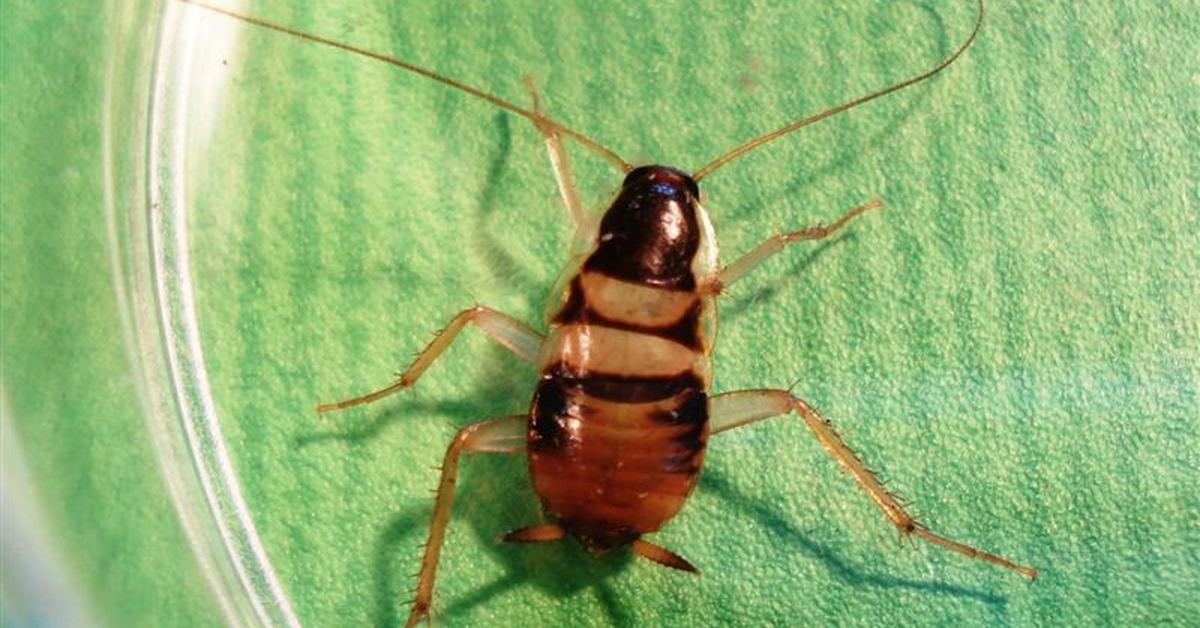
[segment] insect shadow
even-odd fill
[[[493,116],[494,134],[496,140],[495,155],[488,165],[478,203],[479,219],[471,221],[475,228],[474,238],[479,245],[475,250],[486,260],[492,276],[497,282],[523,294],[539,293],[547,288],[544,281],[528,271],[509,251],[510,247],[505,246],[496,236],[491,221],[497,210],[504,210],[500,196],[501,183],[506,177],[513,150],[511,116],[501,112]],[[561,210],[555,207],[551,208],[561,215]]]
[[[530,546],[498,543],[499,536],[509,530],[542,519],[529,484],[524,458],[519,456],[473,456],[462,468],[462,490],[456,504],[453,525],[469,527],[481,546],[487,548],[488,560],[502,564],[505,572],[503,576],[480,587],[453,595],[437,609],[439,616],[452,621],[512,589],[530,584],[555,597],[567,598],[589,588],[596,595],[614,625],[627,625],[629,617],[605,580],[625,569],[633,561],[629,553],[616,553],[598,560],[591,557],[576,543],[568,542]],[[401,626],[407,611],[408,600],[404,592],[412,586],[411,570],[429,519],[429,504],[413,504],[391,519],[378,537],[373,561],[374,603],[373,624],[382,627]]]
[[[985,590],[968,588],[939,581],[901,578],[866,571],[846,561],[826,546],[814,540],[797,526],[792,517],[779,512],[763,499],[745,495],[727,479],[721,469],[715,466],[706,469],[702,476],[698,490],[714,495],[724,501],[732,512],[755,520],[759,527],[785,543],[805,554],[824,563],[831,574],[849,586],[888,589],[906,589],[927,593],[977,601],[988,605],[999,615],[1006,614],[1007,598]]]
[[[463,488],[470,483],[471,489],[463,492],[464,504],[469,500],[471,505],[458,509],[459,523],[469,526],[481,545],[487,548],[491,559],[504,567],[503,576],[483,586],[447,599],[442,608],[442,617],[452,619],[516,587],[531,585],[552,597],[566,599],[588,590],[597,597],[612,625],[629,625],[631,619],[606,580],[632,566],[634,559],[630,552],[619,550],[600,558],[591,557],[574,539],[544,544],[501,544],[498,538],[508,530],[546,520],[530,488],[531,484],[524,456],[478,456],[463,468]]]

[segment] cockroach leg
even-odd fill
[[[531,76],[525,75],[524,80],[533,103],[533,121],[536,129],[544,138],[549,157],[561,197],[571,218],[577,232],[585,229],[588,221],[570,167],[566,151],[563,145],[561,131],[545,118],[538,92]]]
[[[699,575],[699,570],[688,561],[677,554],[662,547],[639,538],[631,542],[631,549],[635,554],[659,564],[667,567]]]
[[[522,414],[486,420],[461,428],[450,443],[445,454],[427,541],[422,558],[415,598],[405,627],[415,626],[429,615],[437,566],[446,527],[450,517],[459,459],[462,453],[520,453],[524,451],[528,416]]]
[[[561,540],[565,535],[565,530],[559,525],[555,523],[546,523],[526,527],[511,531],[502,536],[500,541],[507,543],[536,543],[551,542]]]
[[[915,536],[935,545],[1014,571],[1031,579],[1036,578],[1036,569],[1016,564],[1004,558],[935,534],[911,516],[896,496],[887,490],[874,474],[866,468],[857,454],[844,443],[831,424],[807,403],[783,390],[745,390],[713,396],[710,400],[710,433],[715,434],[767,418],[795,411],[812,431],[822,445],[854,479],[904,536]]]
[[[360,396],[332,403],[325,403],[317,406],[318,413],[340,410],[372,402],[402,390],[414,384],[421,375],[451,343],[461,330],[469,323],[473,323],[497,342],[527,362],[534,362],[543,339],[540,334],[514,318],[486,307],[478,305],[458,313],[417,356],[404,372],[399,375],[396,382],[382,389]]]
[[[849,210],[833,223],[827,226],[819,225],[773,236],[758,245],[748,253],[721,269],[709,285],[710,292],[718,293],[743,276],[755,267],[793,242],[819,240],[834,234],[852,219],[870,210],[882,208],[884,205],[882,199],[876,198]]]

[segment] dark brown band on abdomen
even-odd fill
[[[595,372],[583,374],[571,373],[560,363],[548,367],[543,374],[543,380],[554,380],[563,388],[568,390],[577,388],[587,395],[605,400],[632,403],[649,402],[673,397],[690,390],[704,391],[704,382],[692,371],[688,370],[674,375],[664,376],[643,376],[611,374]]]

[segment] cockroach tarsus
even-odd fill
[[[878,198],[848,210],[837,221],[772,236],[729,265],[718,265],[715,233],[700,200],[698,182],[737,157],[800,128],[927,79],[956,61],[974,43],[985,16],[982,0],[970,35],[952,54],[926,72],[752,138],[713,159],[692,174],[659,164],[636,167],[599,143],[547,116],[531,80],[526,79],[533,108],[522,107],[431,71],[394,58],[191,0],[180,0],[238,20],[378,60],[462,91],[529,120],[543,137],[564,206],[579,237],[592,244],[572,259],[566,281],[554,289],[545,335],[501,312],[479,305],[458,312],[391,385],[364,395],[316,407],[321,414],[369,403],[412,386],[467,325],[472,324],[541,372],[528,413],[480,421],[459,429],[444,454],[430,527],[407,625],[412,626],[429,616],[437,566],[450,514],[459,461],[462,453],[525,453],[535,492],[554,521],[517,529],[501,537],[506,542],[543,543],[574,536],[594,555],[628,546],[636,555],[678,570],[698,572],[684,557],[643,539],[676,515],[695,485],[710,436],[771,417],[796,413],[827,450],[901,533],[1033,578],[1036,570],[936,534],[915,519],[814,408],[789,390],[759,389],[709,395],[716,298],[729,286],[792,242],[826,239],[862,213],[883,207]],[[562,140],[574,140],[616,166],[626,176],[616,198],[598,222],[588,218],[580,200]]]

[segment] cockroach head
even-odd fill
[[[696,286],[691,263],[700,243],[701,233],[696,214],[698,189],[693,179],[677,169],[661,166],[644,166],[633,170],[627,175],[620,192],[600,221],[596,248],[584,264],[584,270],[601,272],[611,277],[639,283],[689,290]]]
[[[636,188],[650,189],[667,197],[675,197],[684,194],[690,195],[691,199],[699,199],[699,192],[697,184],[691,176],[673,167],[657,165],[647,165],[633,169],[626,177],[622,185],[623,189]]]

